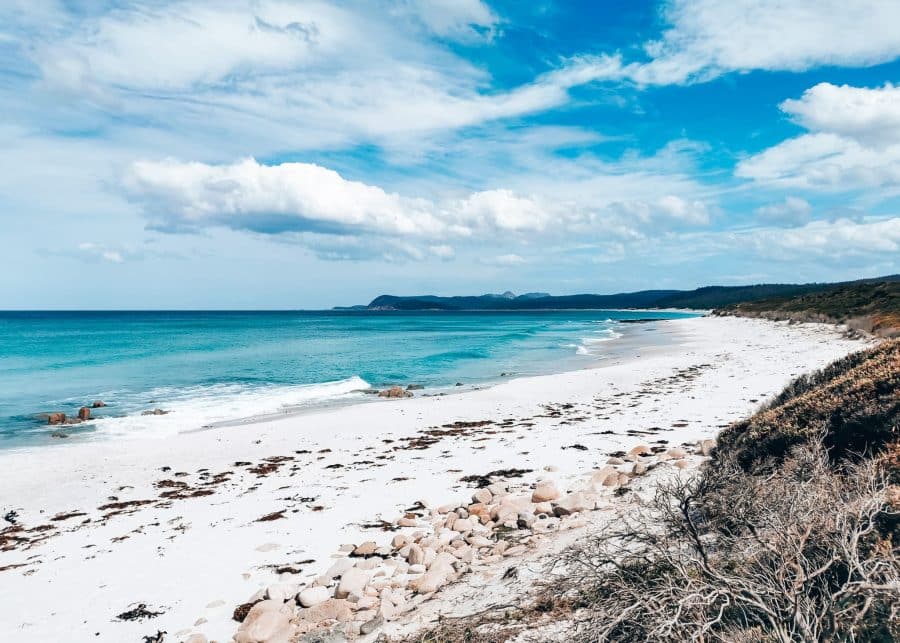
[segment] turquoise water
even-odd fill
[[[313,405],[371,400],[361,389],[408,383],[425,385],[425,393],[461,384],[469,386],[497,380],[502,374],[527,375],[562,371],[589,366],[614,350],[615,343],[630,332],[652,330],[645,324],[623,324],[622,320],[641,318],[665,319],[687,316],[681,313],[602,311],[555,311],[545,312],[411,313],[317,312],[0,312],[0,447],[58,443],[43,414],[60,410],[74,416],[80,406],[102,399],[109,406],[94,411],[95,421],[63,428],[75,440],[168,434],[263,415],[288,412]],[[169,414],[144,417],[140,412],[159,407]]]

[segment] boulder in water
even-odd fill
[[[66,414],[61,412],[56,412],[48,414],[48,424],[53,425],[64,424],[66,421]]]
[[[392,398],[399,398],[412,397],[412,393],[407,391],[400,386],[393,386],[390,388],[379,392],[379,397]]]

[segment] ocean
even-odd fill
[[[628,320],[660,320],[692,316],[687,313],[618,311],[432,312],[303,311],[280,312],[0,312],[0,448],[51,444],[72,441],[167,435],[326,405],[373,401],[367,389],[413,384],[424,386],[421,395],[491,384],[506,377],[554,373],[587,367],[609,358],[632,336],[646,343],[663,340],[652,335],[657,323],[628,324]],[[72,418],[81,406],[88,406],[100,399],[108,406],[92,410],[93,420],[75,425],[47,426],[47,412],[64,412]],[[142,415],[155,409],[167,411],[162,415]]]

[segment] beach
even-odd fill
[[[0,452],[0,487],[7,516],[0,554],[0,634],[5,641],[136,641],[163,630],[168,640],[183,641],[196,632],[216,641],[230,641],[239,625],[231,618],[235,607],[277,583],[296,588],[312,583],[334,563],[342,544],[388,543],[393,535],[380,529],[418,503],[427,508],[467,500],[476,488],[461,478],[517,469],[504,482],[523,491],[547,477],[564,490],[605,464],[610,455],[657,441],[675,447],[714,437],[721,427],[752,412],[796,376],[867,345],[844,337],[836,326],[732,318],[703,317],[656,322],[673,340],[584,369],[549,375],[516,378],[476,390],[377,401],[167,436],[13,449]],[[421,618],[414,610],[397,616],[398,625]]]

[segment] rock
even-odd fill
[[[453,524],[452,530],[462,533],[471,531],[474,527],[471,518],[458,518]]]
[[[672,448],[667,451],[667,453],[671,458],[676,459],[680,459],[686,457],[687,453],[684,449],[678,448]]]
[[[312,623],[320,623],[325,620],[340,621],[349,621],[352,617],[352,612],[349,601],[342,599],[330,598],[324,602],[313,607],[304,609],[298,610],[298,615],[303,619]]]
[[[712,452],[716,445],[715,440],[711,439],[705,439],[700,441],[698,446],[699,446],[700,451],[703,456],[710,456]]]
[[[426,573],[410,582],[410,587],[416,592],[420,594],[426,594],[434,592],[451,579],[455,574],[455,569],[453,564],[456,559],[453,555],[446,552],[440,552]]]
[[[417,527],[419,523],[415,518],[407,518],[404,516],[397,520],[397,525],[401,527]]]
[[[596,503],[581,492],[575,492],[564,496],[554,503],[554,514],[558,516],[570,514],[585,511],[593,510]]]
[[[184,643],[208,643],[207,637],[201,633],[195,633],[190,635],[187,639],[185,639]]]
[[[68,438],[69,434],[59,431],[54,431],[51,433],[51,437],[56,438]]]
[[[616,468],[610,465],[606,465],[600,469],[593,471],[591,477],[591,481],[594,483],[601,484],[612,474],[618,475],[618,471]]]
[[[543,480],[545,481],[538,482],[532,494],[531,501],[537,503],[555,500],[561,495],[552,480]]]
[[[690,463],[685,460],[681,459],[682,460],[677,460],[672,464],[676,467],[683,470],[689,467],[690,467]]]
[[[419,565],[424,564],[424,550],[417,544],[411,544],[409,553],[406,558],[407,562],[411,565]]]
[[[420,384],[409,384],[406,388],[407,391],[422,390],[424,390],[425,386]]]
[[[404,534],[398,534],[393,537],[392,541],[392,545],[395,549],[399,549],[408,544],[409,544],[409,540]]]
[[[482,488],[475,492],[472,496],[473,503],[480,503],[486,505],[490,503],[493,499],[493,495],[487,488]]]
[[[275,600],[284,602],[296,595],[297,591],[296,585],[289,583],[277,583],[269,586],[266,590],[266,598],[270,600]]]
[[[330,581],[339,577],[346,571],[354,566],[354,561],[347,558],[338,558],[332,565],[323,575],[323,577]]]
[[[81,407],[78,412],[78,418],[83,421],[88,421],[91,417],[91,409],[88,407]]]
[[[292,635],[292,631],[289,612],[281,609],[281,603],[274,601],[262,601],[251,608],[244,621],[234,638],[236,643],[288,643]]]
[[[498,482],[488,485],[487,489],[495,498],[506,495],[508,493],[508,489],[507,485],[503,483]]]
[[[357,567],[352,567],[343,573],[335,593],[335,598],[344,599],[353,596],[358,598],[363,596],[366,583],[370,580],[371,575],[368,571],[360,569]]]
[[[522,512],[517,515],[517,527],[523,529],[527,529],[532,526],[536,519],[535,514],[528,512]]]
[[[390,388],[379,392],[378,395],[379,397],[390,398],[399,398],[412,397],[413,394],[399,386],[394,386]]]
[[[53,425],[64,424],[66,421],[66,413],[57,412],[55,413],[50,413],[48,416],[48,424]]]
[[[361,634],[366,635],[370,634],[378,629],[384,622],[384,618],[378,616],[366,622],[361,626],[360,631]]]
[[[613,487],[619,484],[619,474],[610,474],[604,479],[602,483],[604,487]]]
[[[378,547],[377,543],[373,541],[367,541],[354,548],[350,555],[354,557],[368,557],[373,555]]]
[[[638,445],[631,449],[627,454],[631,456],[635,456],[648,455],[652,453],[652,452],[648,446],[644,445]]]
[[[548,501],[549,502],[535,503],[533,514],[535,515],[542,514],[550,514],[553,510],[552,503]]]
[[[156,409],[142,411],[141,416],[151,416],[164,415],[169,413],[169,412],[160,408],[154,408]]]
[[[619,465],[624,464],[625,461],[618,457],[610,457],[607,461],[608,466],[609,465]]]
[[[632,471],[633,475],[642,475],[646,473],[648,469],[647,465],[640,462],[634,464]]]
[[[305,608],[313,607],[327,601],[331,596],[330,590],[324,586],[312,586],[304,589],[296,595],[298,604]]]
[[[96,400],[91,404],[92,408],[102,408],[107,406],[107,404],[101,400]]]

